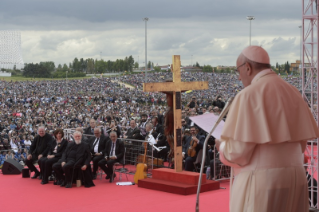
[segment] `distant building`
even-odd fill
[[[300,60],[296,60],[296,61],[295,63],[291,63],[290,66],[290,71],[293,72],[298,72],[300,70],[300,66],[301,64]],[[311,64],[309,63],[304,63],[304,67],[306,68],[311,66]]]
[[[155,66],[158,67],[162,70],[160,71],[167,71],[171,68],[169,64],[168,65],[160,66]]]

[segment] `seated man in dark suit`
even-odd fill
[[[101,169],[107,174],[106,179],[110,179],[110,182],[113,182],[113,166],[115,162],[122,162],[125,151],[124,143],[120,140],[117,139],[117,134],[116,132],[112,132],[111,131],[110,136],[111,141],[108,142],[105,149],[104,154],[105,159],[100,160],[98,164]]]
[[[94,127],[94,136],[96,137],[91,138],[90,142],[90,150],[92,155],[93,167],[93,179],[96,179],[97,174],[96,173],[98,169],[98,162],[102,159],[104,158],[103,153],[105,149],[107,141],[107,138],[103,135],[101,133],[101,129],[96,127],[95,129]]]
[[[85,129],[84,134],[86,134],[93,135],[94,133],[94,129],[96,126],[96,121],[93,119],[91,119],[89,123],[91,125],[89,127]]]
[[[63,130],[61,129],[57,129],[54,133],[55,141],[52,142],[47,157],[43,157],[39,159],[38,163],[41,164],[42,170],[41,168],[42,180],[41,184],[47,184],[48,182],[48,177],[51,175],[52,171],[52,167],[54,163],[58,162],[61,157],[67,146],[68,142],[67,140],[63,138],[64,134]]]
[[[190,130],[191,136],[188,137],[187,136],[185,145],[183,147],[183,153],[182,151],[183,156],[185,159],[185,171],[193,171],[194,165],[193,163],[197,160],[196,159],[198,152],[203,148],[204,140],[205,142],[205,137],[198,134],[197,133],[197,127],[193,126],[189,128],[191,129]],[[191,141],[193,141],[197,144],[195,148],[194,149],[196,150],[196,154],[192,157],[189,155],[188,154],[188,150],[190,149],[191,145]]]
[[[73,135],[75,142],[70,142],[67,147],[60,160],[56,163],[53,166],[53,170],[55,171],[57,180],[58,180],[61,187],[65,186],[67,188],[71,188],[72,186],[72,172],[74,167],[76,166],[84,163],[84,165],[80,167],[82,170],[86,170],[88,166],[89,168],[91,156],[89,145],[87,143],[81,142],[82,136],[82,135],[79,131],[75,131]],[[65,176],[63,178],[63,174],[64,172]]]
[[[135,120],[131,120],[130,123],[130,127],[127,132],[125,138],[130,139],[144,140],[143,136],[141,134],[140,130],[136,125],[136,124]]]
[[[51,144],[53,141],[53,137],[45,132],[45,130],[44,126],[40,126],[38,129],[38,134],[34,139],[30,147],[30,150],[26,160],[25,159],[25,164],[27,165],[31,172],[35,172],[34,177],[33,175],[32,179],[36,179],[39,175],[41,180],[42,176],[40,176],[40,172],[34,165],[35,162],[43,157],[46,157],[50,148]],[[42,169],[42,165],[43,164],[39,163],[40,170]]]
[[[130,164],[134,165],[136,161],[136,158],[138,154],[140,142],[127,140],[129,141],[125,141],[125,144],[127,148],[127,154],[126,152],[127,159],[130,163]],[[141,134],[140,129],[137,127],[136,122],[135,120],[131,120],[130,123],[130,127],[127,131],[126,136],[125,134],[124,138],[129,139],[144,140],[144,138]]]

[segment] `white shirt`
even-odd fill
[[[115,149],[116,149],[116,142],[114,142],[112,141],[112,144],[111,144],[110,156],[116,156],[116,154],[115,154]],[[112,145],[113,145],[113,149],[112,149]],[[112,151],[113,150],[113,151]]]
[[[96,145],[94,147],[94,152],[97,153],[98,153],[98,150],[100,138],[96,138],[93,144],[96,142]]]

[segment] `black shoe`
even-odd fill
[[[61,180],[56,180],[54,183],[54,185],[60,185],[64,182]]]
[[[97,177],[97,174],[93,174],[93,179],[94,181]]]
[[[42,174],[40,174],[39,179],[42,180],[43,178]]]
[[[31,176],[31,179],[35,179],[39,177],[40,173],[38,172],[36,172],[33,176],[32,178]]]
[[[108,175],[106,175],[105,179],[110,179],[110,176]]]
[[[60,185],[60,187],[62,187],[66,186],[66,182],[64,181],[62,181]]]
[[[112,183],[113,182],[115,177],[116,177],[116,174],[114,174],[114,176],[110,178],[110,181],[108,182]],[[112,175],[111,174],[111,176],[112,176]]]
[[[47,184],[48,184],[48,181],[46,181],[42,180],[41,183],[42,185]]]
[[[67,183],[65,187],[66,188],[72,188],[72,183]]]

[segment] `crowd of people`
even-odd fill
[[[172,78],[172,74],[168,72],[159,72],[148,74],[145,81],[145,75],[139,74],[108,78],[94,78],[77,80],[35,81],[36,80],[10,82],[1,80],[0,87],[0,133],[0,167],[8,157],[18,161],[23,165],[29,166],[31,171],[35,171],[35,178],[40,177],[45,185],[52,166],[60,179],[64,167],[53,166],[58,162],[57,158],[53,160],[49,156],[57,153],[57,141],[62,142],[63,137],[57,137],[57,129],[79,129],[81,140],[86,139],[82,134],[98,135],[103,137],[102,141],[98,140],[101,145],[95,148],[96,140],[86,141],[93,164],[92,178],[96,179],[96,172],[99,166],[103,168],[111,166],[106,158],[109,153],[111,146],[112,136],[117,138],[127,138],[144,140],[150,132],[157,141],[159,146],[167,146],[167,151],[153,154],[166,160],[169,149],[164,133],[165,127],[164,118],[167,107],[166,95],[158,92],[152,93],[142,91],[144,82],[153,82],[165,81]],[[227,99],[240,91],[243,87],[235,74],[221,74],[197,72],[182,72],[182,81],[209,81],[209,89],[200,91],[188,91],[182,94],[182,119],[183,133],[190,137],[184,137],[185,151],[185,169],[191,171],[194,157],[189,158],[186,151],[191,140],[202,144],[206,134],[196,127],[188,117],[212,112],[217,113],[223,108]],[[40,158],[31,157],[34,143],[40,137],[39,130],[41,125],[41,132],[53,139],[52,144]],[[32,164],[37,160],[40,167],[48,163],[51,168],[41,174]],[[284,79],[298,88],[301,80],[296,77],[288,77]],[[107,174],[108,179],[112,180],[113,173],[109,170],[104,170]],[[70,187],[69,182],[56,182],[65,186]],[[126,87],[123,83],[131,85]],[[47,159],[41,160],[43,156]]]

